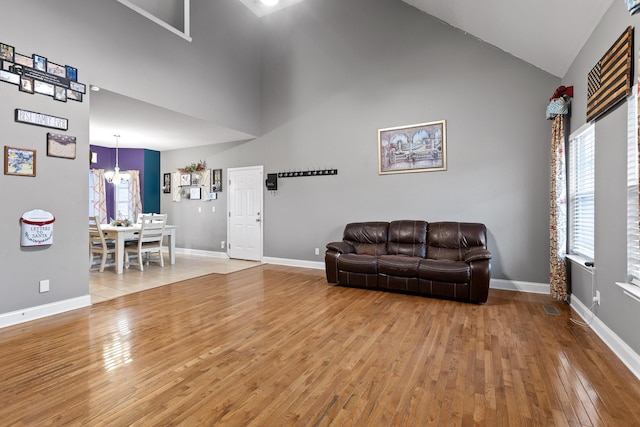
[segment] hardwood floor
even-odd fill
[[[222,426],[309,425],[415,426],[432,425],[531,426],[640,426],[640,383],[590,330],[570,322],[571,307],[553,302],[546,296],[491,290],[487,305],[475,305],[406,295],[328,286],[323,271],[270,265],[263,265],[233,273],[203,276],[101,302],[90,307],[0,330],[0,425],[89,425],[93,426],[218,425]],[[561,316],[546,315],[543,305],[556,306]]]

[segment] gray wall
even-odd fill
[[[258,20],[247,8],[238,2],[222,0],[198,2],[192,6],[192,43],[187,42],[115,1],[91,0],[34,0],[27,2],[6,2],[2,7],[3,20],[0,30],[0,42],[14,46],[17,52],[29,55],[37,53],[54,62],[77,66],[79,82],[96,85],[186,114],[213,121],[220,125],[253,134],[259,133],[260,86]],[[0,125],[2,129],[2,145],[37,149],[37,178],[0,175],[1,202],[0,215],[0,314],[81,296],[88,295],[87,247],[89,235],[86,231],[88,196],[90,92],[82,103],[73,102],[61,103],[42,95],[21,93],[15,86],[2,82],[0,86]],[[69,134],[77,137],[77,158],[73,160],[46,157],[46,128],[14,123],[14,108],[22,108],[69,119]],[[54,244],[47,248],[21,250],[19,219],[23,212],[42,207],[57,217],[54,227]],[[51,292],[39,294],[39,280],[50,279]]]
[[[637,325],[640,321],[640,312],[638,303],[623,295],[622,290],[613,283],[626,281],[626,181],[627,129],[627,106],[624,102],[614,110],[596,121],[595,128],[596,137],[595,208],[595,288],[601,292],[601,303],[597,310],[597,316],[636,352],[640,354],[640,335],[637,331]],[[576,130],[586,122],[587,75],[591,69],[629,25],[635,25],[638,18],[632,18],[620,2],[614,2],[579,54],[563,79],[563,85],[574,85],[574,96],[570,126],[572,131]],[[590,276],[580,273],[574,275],[572,282],[573,297],[577,298],[587,307],[591,306],[592,294],[592,285]],[[638,46],[640,38],[636,27],[634,37],[634,46]],[[637,65],[637,51],[633,50],[634,62]]]
[[[262,137],[250,142],[162,153],[163,173],[204,158],[212,169],[264,164],[265,173],[331,167],[339,169],[339,176],[280,179],[276,195],[265,193],[264,232],[264,255],[270,257],[322,261],[324,255],[315,256],[313,250],[339,238],[347,221],[410,219],[473,221],[485,223],[489,229],[494,278],[548,283],[549,225],[548,213],[550,123],[543,118],[548,99],[561,80],[457,30],[397,0],[308,0],[263,18],[261,83],[262,91]],[[448,171],[378,176],[377,129],[443,119],[447,120]],[[221,200],[213,202],[184,201],[178,205],[163,195],[162,207],[181,228],[194,227],[197,233],[179,237],[178,242],[198,249],[220,251],[219,240],[226,240],[226,193]],[[216,204],[216,212],[197,213],[197,205]]]

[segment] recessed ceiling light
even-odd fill
[[[93,91],[100,91],[100,88],[98,86],[92,85],[91,84],[90,89]]]
[[[261,2],[262,3],[267,6],[274,6],[278,4],[279,2],[279,0],[260,0]]]

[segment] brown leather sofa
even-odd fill
[[[361,222],[347,224],[343,234],[343,241],[326,244],[325,262],[327,282],[347,286],[371,289],[405,292],[477,303],[486,303],[489,291],[491,254],[487,248],[486,226],[479,223],[447,222],[434,222],[403,220],[390,222]]]

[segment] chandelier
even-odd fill
[[[118,164],[119,157],[118,148],[118,139],[121,135],[113,135],[116,139],[116,155],[115,166],[114,171],[107,171],[104,175],[107,182],[111,184],[118,185],[123,181],[128,181],[130,178],[129,174],[125,173],[121,173]]]

